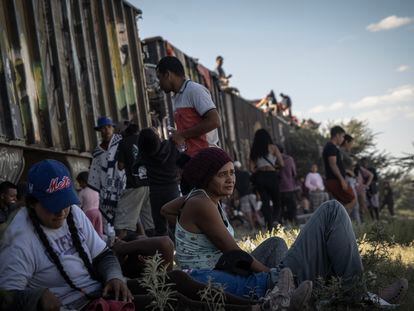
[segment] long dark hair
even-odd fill
[[[268,146],[272,144],[273,144],[273,142],[269,133],[264,129],[260,129],[255,132],[255,133],[253,142],[250,153],[250,159],[255,162],[258,158],[266,156],[269,152]]]
[[[45,233],[40,225],[40,221],[34,210],[33,206],[38,203],[38,200],[32,196],[26,196],[26,206],[30,219],[41,242],[45,248],[50,258],[53,262],[61,275],[69,286],[73,289],[84,293],[82,289],[76,286],[70,278],[64,268],[58,256],[53,249]],[[78,253],[91,277],[96,280],[96,274],[87,254],[84,249],[81,242],[77,227],[76,227],[71,209],[70,210],[67,217],[67,222],[70,234],[75,248]],[[85,292],[86,297],[88,295]]]

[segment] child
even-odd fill
[[[78,194],[80,202],[80,206],[88,218],[91,222],[96,231],[100,237],[103,237],[103,226],[102,217],[101,213],[99,209],[99,193],[92,189],[87,186],[88,172],[84,171],[84,172],[79,173],[76,179],[81,189]]]

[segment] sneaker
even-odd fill
[[[266,295],[263,300],[262,306],[262,310],[267,311],[288,310],[290,303],[290,297],[295,289],[292,271],[288,268],[284,268],[280,271],[277,284],[275,284],[274,288],[268,293]]]
[[[382,288],[379,292],[379,297],[392,304],[398,304],[402,301],[406,294],[408,289],[408,280],[404,278],[400,278],[392,284],[383,289]]]
[[[281,270],[278,277],[278,280],[276,285],[279,289],[281,293],[286,293],[289,295],[291,295],[295,289],[295,285],[292,272],[290,269],[286,267]]]
[[[298,287],[293,293],[291,297],[290,306],[288,310],[291,311],[296,311],[307,310],[309,307],[309,301],[311,297],[312,293],[313,285],[312,281],[307,280],[307,281],[302,282]]]

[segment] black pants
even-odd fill
[[[291,222],[296,222],[296,203],[295,192],[291,191],[292,192],[280,192],[281,201],[281,205],[283,212],[283,218]]]
[[[281,223],[280,203],[279,186],[279,176],[277,172],[273,171],[257,171],[257,177],[255,181],[255,186],[260,195],[262,203],[262,211],[265,221],[267,229],[270,230],[273,228],[273,221],[276,220]],[[270,200],[273,202],[273,208],[270,204]]]
[[[150,199],[152,214],[155,230],[155,235],[158,236],[167,235],[168,232],[167,221],[161,214],[160,211],[163,205],[176,198],[180,195],[179,193],[178,184],[170,184],[172,185],[158,186],[150,186]]]

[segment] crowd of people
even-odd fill
[[[363,269],[350,216],[358,222],[362,221],[364,208],[368,206],[372,217],[378,219],[378,174],[362,160],[356,164],[351,154],[352,138],[340,127],[331,128],[331,138],[323,150],[326,180],[319,174],[317,164],[312,165],[310,173],[300,181],[293,156],[287,154],[283,147],[272,140],[271,135],[264,129],[257,130],[252,143],[247,171],[218,145],[217,129],[222,122],[208,90],[203,86],[185,78],[183,66],[177,58],[168,56],[159,61],[157,73],[161,88],[166,92],[173,92],[174,115],[176,127],[167,141],[162,139],[155,128],[140,129],[131,122],[125,129],[116,131],[116,126],[109,117],[99,117],[95,129],[100,132],[102,140],[94,151],[90,169],[73,178],[65,165],[55,160],[46,159],[32,165],[28,172],[27,183],[17,186],[7,180],[0,184],[0,309],[8,310],[138,310],[151,304],[152,298],[139,280],[145,265],[145,257],[160,253],[172,288],[190,300],[201,301],[200,290],[205,289],[209,280],[224,287],[226,304],[238,306],[239,310],[303,310],[309,303],[316,278],[341,277],[346,286],[361,276]],[[290,249],[282,239],[275,237],[267,239],[250,254],[241,250],[235,240],[231,214],[226,205],[240,210],[251,231],[264,225],[269,231],[278,224],[297,224],[297,206],[313,213]],[[399,303],[407,289],[407,280],[401,278],[378,294],[390,303]],[[392,191],[388,183],[384,203],[393,214]],[[80,190],[75,192],[75,178]]]
[[[281,100],[279,101],[276,96],[272,89],[265,97],[255,103],[255,107],[260,109],[269,114],[269,115],[280,116],[284,117],[289,120],[293,121],[296,124],[298,120],[292,114],[292,102],[291,97],[283,93],[280,93]]]
[[[294,158],[284,152],[283,147],[273,143],[269,134],[264,128],[257,131],[253,140],[250,157],[249,171],[236,168],[242,180],[250,180],[250,187],[236,184],[235,191],[235,199],[232,203],[233,209],[240,210],[245,217],[240,222],[246,224],[249,228],[262,229],[264,222],[267,230],[278,224],[298,224],[297,213],[312,213],[323,203],[331,199],[336,199],[348,210],[352,220],[359,224],[365,221],[367,216],[374,220],[379,220],[379,211],[386,206],[391,216],[394,216],[394,204],[393,191],[389,182],[384,180],[382,202],[379,197],[379,184],[378,175],[374,166],[370,165],[367,158],[358,159],[352,153],[353,137],[345,132],[341,127],[336,126],[331,129],[330,139],[324,147],[322,154],[322,161],[324,165],[325,176],[320,175],[317,163],[312,164],[309,172],[304,176],[297,176]],[[261,150],[259,155],[257,150]]]

